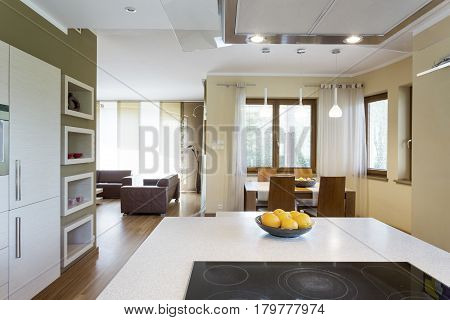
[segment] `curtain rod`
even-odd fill
[[[339,84],[329,84],[311,85],[306,85],[303,87],[316,88],[334,88],[334,86],[337,86],[339,88],[353,88],[351,87],[359,88],[363,88],[364,86],[365,85],[361,83],[357,83],[351,84],[353,83],[347,84],[341,84],[337,83]]]
[[[236,87],[240,88],[247,87],[251,87],[256,86],[256,84],[246,83],[231,83],[227,84],[223,83],[218,83],[220,84],[216,84],[216,86],[220,86],[228,88],[231,87]]]

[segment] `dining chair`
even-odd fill
[[[299,177],[308,178],[312,178],[313,176],[313,172],[311,168],[296,168],[298,169],[294,169],[294,172],[295,178],[301,178]]]
[[[320,180],[318,200],[317,208],[309,208],[305,210],[306,213],[313,216],[324,217],[345,217],[345,185],[346,177],[321,177]]]
[[[269,181],[271,176],[273,176],[277,174],[277,169],[275,168],[259,168],[258,171],[258,182],[267,182]]]
[[[270,181],[268,200],[268,208],[261,208],[261,210],[268,211],[273,211],[277,209],[282,209],[286,211],[291,211],[295,210],[296,205],[295,198],[295,177],[292,175],[278,175],[270,177]]]

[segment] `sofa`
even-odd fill
[[[96,185],[97,188],[102,188],[104,192],[99,195],[105,199],[120,199],[120,190],[123,185],[131,185],[131,180],[125,178],[131,176],[131,170],[97,170],[96,175],[97,182]]]
[[[179,201],[180,193],[180,181],[177,174],[173,174],[161,179],[143,179],[143,186],[136,186],[126,185],[121,188],[121,212],[124,214],[156,214],[165,215],[168,209],[169,203],[173,200]]]

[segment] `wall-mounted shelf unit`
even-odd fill
[[[94,246],[95,239],[94,232],[94,224],[93,215],[91,214],[63,228],[63,246],[64,250],[63,265],[64,269],[66,267],[80,257],[90,249]]]
[[[450,61],[448,62],[447,62],[438,66],[417,74],[417,77],[420,77],[431,73],[445,68],[450,67]]]
[[[63,178],[62,191],[62,216],[67,216],[80,210],[88,207],[94,204],[94,176],[92,172],[89,173],[81,174],[67,177]]]
[[[72,116],[90,120],[94,120],[94,113],[95,107],[94,98],[95,94],[93,88],[81,82],[66,75],[63,75],[63,89],[64,87],[62,98],[63,113]],[[79,109],[73,109],[69,104],[69,94],[71,94],[75,100],[79,103]]]
[[[62,158],[62,162],[64,165],[68,165],[95,162],[95,131],[93,130],[81,128],[65,126],[63,135],[64,139],[64,144]]]

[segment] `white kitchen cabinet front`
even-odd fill
[[[0,104],[9,105],[9,50],[10,46],[4,42],[0,41]]]
[[[60,70],[34,57],[15,48],[11,47],[10,52],[10,210],[18,208],[58,196],[60,192],[60,93],[61,81]]]
[[[9,299],[30,299],[60,276],[60,198],[58,197],[10,211],[9,226],[9,241],[10,245],[9,256]]]

